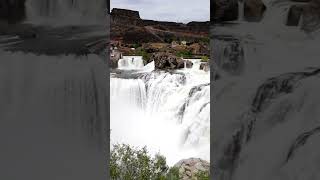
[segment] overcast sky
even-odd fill
[[[141,18],[146,19],[166,21],[182,22],[186,23],[192,21],[209,21],[210,17],[210,0],[111,0],[111,8],[118,8],[136,10],[140,12]]]

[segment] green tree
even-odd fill
[[[146,148],[139,149],[131,147],[128,145],[122,144],[120,145],[118,144],[113,146],[113,149],[111,150],[110,167],[110,173],[111,179],[116,180],[166,180],[166,175],[169,168],[166,163],[165,157],[159,154],[158,154],[153,158],[150,156]]]
[[[179,168],[175,167],[171,167],[173,168],[170,168],[166,176],[166,179],[169,180],[180,180],[181,178],[179,174]]]
[[[125,144],[115,144],[111,150],[110,161],[110,175],[112,180],[180,180],[179,168],[175,167],[169,168],[166,161],[165,157],[157,153],[154,157],[150,156],[146,148],[147,147],[139,148],[135,148]],[[193,176],[197,180],[209,180],[209,171],[200,171]]]
[[[207,171],[200,171],[196,173],[195,176],[197,179],[198,180],[209,180],[209,172]]]

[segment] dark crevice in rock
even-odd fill
[[[298,136],[298,137],[295,141],[290,148],[288,153],[287,155],[286,162],[288,162],[294,155],[295,151],[306,144],[307,140],[312,136],[317,134],[320,133],[320,127],[318,127],[310,131],[304,133]]]

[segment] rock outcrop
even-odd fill
[[[208,72],[210,70],[210,66],[208,62],[204,62],[200,64],[200,70],[202,70],[206,72]]]
[[[9,23],[16,23],[21,21],[24,20],[25,16],[26,16],[25,5],[25,0],[0,0],[0,19],[5,21]]]
[[[153,61],[155,62],[155,69],[162,70],[171,70],[184,68],[186,66],[187,68],[191,68],[193,64],[193,63],[187,60],[183,60],[183,59],[176,56],[172,54],[163,52],[158,52],[160,53],[155,53],[151,56],[150,61],[150,62]]]
[[[307,32],[311,32],[316,30],[320,28],[320,0],[313,0],[305,6],[303,10],[302,17],[303,15],[302,25],[301,29]]]
[[[112,68],[117,68],[118,66],[118,62],[122,55],[121,54],[118,50],[113,50],[111,51],[110,66]]]
[[[141,21],[140,15],[138,11],[129,10],[125,9],[121,9],[115,8],[111,10],[111,23],[119,24],[136,25],[141,24],[142,19]]]
[[[260,21],[263,17],[263,15],[266,9],[266,7],[263,2],[262,0],[244,0],[244,16],[245,20],[249,21],[250,22],[256,22]]]
[[[230,21],[237,20],[238,18],[238,1],[236,0],[216,0],[211,2],[211,21],[216,22],[226,21]]]
[[[210,166],[209,162],[203,160],[198,158],[189,158],[191,159],[187,159],[179,161],[178,163],[173,166],[176,167],[179,169],[179,173],[181,177],[182,180],[188,180],[193,179],[197,180],[196,175],[197,173],[202,172],[209,172],[210,168]],[[200,180],[199,178],[198,180]]]
[[[210,22],[191,22],[187,24],[174,22],[158,21],[141,19],[138,11],[134,11],[130,10],[114,8],[111,12],[111,32],[110,36],[111,40],[121,41],[125,44],[138,44],[151,42],[156,43],[170,42],[174,39],[177,40],[196,41],[200,41],[206,37],[208,38]]]
[[[210,26],[210,22],[209,21],[203,22],[199,22],[193,21],[188,23],[187,22],[187,27],[191,29],[196,32],[204,32],[208,31],[208,27]]]
[[[298,26],[299,24],[300,19],[303,11],[303,6],[297,5],[292,5],[289,10],[289,11],[286,24],[288,26]]]
[[[112,9],[111,15],[114,16],[122,17],[135,18],[140,19],[140,15],[138,11],[123,9],[116,8]]]

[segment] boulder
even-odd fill
[[[179,68],[192,68],[193,64],[191,61],[187,60],[183,60],[183,64],[180,64]],[[182,67],[182,65],[183,65],[183,66]]]
[[[244,19],[250,22],[260,22],[263,17],[263,15],[266,9],[266,7],[262,1],[263,0],[244,0]]]
[[[176,167],[179,169],[179,173],[181,177],[181,179],[186,180],[192,179],[196,179],[196,174],[200,172],[209,172],[210,170],[210,163],[206,161],[199,158],[192,158],[188,159],[185,159],[180,161],[173,166]]]
[[[110,55],[111,56],[110,59],[110,65],[109,63],[110,68],[117,68],[118,66],[118,62],[121,57],[122,56],[120,52],[116,50],[113,50]]]
[[[187,60],[184,60],[172,54],[164,52],[158,52],[160,53],[155,53],[151,55],[150,61],[154,61],[155,63],[155,69],[162,70],[171,70],[184,68],[186,66],[187,68],[191,68],[193,64],[193,63]]]
[[[303,6],[299,5],[292,5],[289,10],[289,11],[286,24],[288,26],[298,26],[299,24],[300,19],[303,11]]]
[[[210,70],[210,67],[208,62],[204,62],[200,64],[200,70],[203,70],[207,72]]]
[[[238,18],[238,1],[236,0],[216,0],[211,2],[211,21],[215,22],[230,21],[237,20]]]

